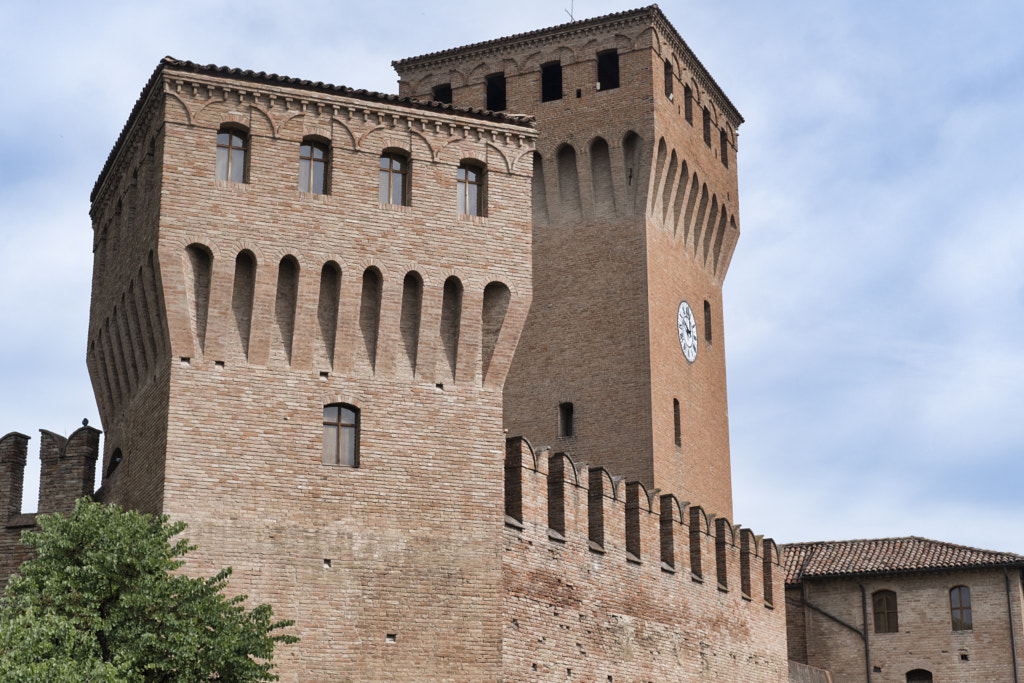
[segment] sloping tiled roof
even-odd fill
[[[788,544],[781,547],[787,584],[797,584],[805,577],[821,578],[860,575],[901,573],[1008,566],[1024,566],[1024,556],[975,548],[911,536],[907,537]]]
[[[90,199],[94,200],[121,146],[135,122],[143,106],[159,80],[160,75],[167,69],[261,84],[283,86],[325,94],[339,95],[376,103],[393,104],[416,109],[441,112],[479,119],[533,127],[533,117],[487,111],[480,109],[461,108],[432,101],[423,101],[412,98],[405,98],[394,95],[300,79],[276,74],[214,65],[202,65],[168,56],[161,60],[143,89],[95,184]]]

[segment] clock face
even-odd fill
[[[677,315],[677,326],[679,341],[684,355],[688,362],[692,363],[696,360],[698,346],[696,325],[693,313],[689,305],[686,301],[682,301],[679,305]]]

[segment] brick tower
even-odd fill
[[[536,133],[526,121],[506,115],[476,113],[295,79],[166,59],[149,80],[97,182],[91,199],[96,251],[87,360],[106,434],[101,499],[189,521],[188,537],[200,548],[189,557],[189,572],[233,566],[232,589],[273,605],[277,613],[296,620],[302,648],[284,648],[278,659],[284,680],[498,680],[501,675],[502,387],[530,302],[530,178]]]
[[[526,435],[537,446],[551,446],[648,486],[675,493],[719,515],[732,516],[722,297],[722,285],[739,234],[735,131],[744,120],[656,5],[395,62],[402,96],[450,101],[454,106],[504,110],[535,116],[539,133],[533,178],[533,304],[506,384],[504,418],[509,433]]]

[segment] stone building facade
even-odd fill
[[[1019,682],[1024,651],[1024,556],[988,551],[914,537],[851,541],[790,544],[783,547],[789,659],[829,671],[835,683],[969,683],[979,681]]]
[[[165,58],[143,90],[93,190],[94,272],[87,361],[105,432],[99,499],[187,521],[196,550],[186,568],[201,575],[232,565],[232,588],[294,620],[302,645],[281,650],[277,661],[284,681],[782,681],[787,679],[782,573],[775,543],[732,523],[721,287],[737,237],[736,130],[743,119],[658,8],[654,6],[398,62],[399,97]],[[29,523],[14,511],[26,436],[10,435],[0,442],[9,535]],[[91,492],[92,484],[66,460],[75,495]],[[87,428],[69,439],[96,448],[97,433]]]

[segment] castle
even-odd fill
[[[188,521],[195,551],[186,570],[202,574],[231,565],[233,589],[295,621],[301,646],[281,649],[277,663],[284,681],[786,681],[784,578],[776,544],[732,522],[721,286],[739,235],[736,153],[740,114],[659,9],[653,6],[394,62],[401,80],[396,96],[166,58],[148,81],[93,189],[94,269],[87,361],[105,433],[99,499]],[[75,497],[92,493],[99,432],[86,426],[66,439],[44,432],[40,513],[67,509]],[[34,522],[19,509],[27,436],[11,433],[0,440],[1,577],[19,564],[17,533]]]

